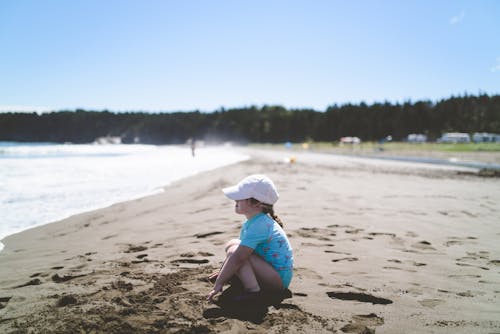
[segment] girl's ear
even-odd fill
[[[259,202],[254,200],[248,199],[249,202],[253,207],[262,208],[262,205],[260,204],[263,204]]]

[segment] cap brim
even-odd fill
[[[230,199],[235,200],[241,200],[246,199],[249,197],[247,195],[242,193],[238,186],[234,186],[230,187],[224,188],[222,190],[225,195]]]

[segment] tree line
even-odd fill
[[[281,106],[243,107],[204,113],[198,111],[188,112],[154,113],[137,112],[117,113],[106,111],[87,111],[79,109],[74,111],[60,111],[48,113],[0,113],[0,141],[89,143],[100,137],[112,136],[121,138],[123,143],[170,144],[184,143],[191,138],[208,142],[254,142],[263,143],[317,141],[336,141],[345,136],[356,136],[364,140],[376,141],[390,135],[395,140],[404,140],[409,133],[421,133],[427,135],[430,140],[437,139],[443,132],[485,132],[500,133],[500,95],[481,94],[476,96],[467,96],[452,97],[436,102],[424,101],[399,103],[349,104],[329,106],[324,112],[311,109],[287,109]]]

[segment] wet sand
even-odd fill
[[[20,233],[4,239],[5,248],[0,254],[0,332],[5,333],[169,333],[250,332],[291,333],[500,333],[500,178],[477,177],[474,170],[427,165],[347,158],[323,154],[294,153],[296,164],[286,163],[286,152],[249,150],[253,159],[182,180],[166,188],[164,193],[114,205]],[[233,212],[233,203],[225,198],[220,189],[252,173],[265,173],[275,181],[281,196],[275,208],[284,223],[295,253],[295,268],[289,296],[271,306],[239,312],[207,302],[206,297],[212,286],[207,280],[207,275],[223,261],[223,243],[237,236],[243,219]]]

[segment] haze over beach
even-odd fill
[[[360,333],[500,333],[500,43],[496,43],[500,29],[499,1],[248,1],[122,1],[0,0],[0,217],[0,333]],[[246,219],[221,190],[252,174],[265,174],[273,180],[280,195],[273,209],[280,217],[293,250],[294,264],[291,286],[277,294],[262,293],[254,300],[231,300],[242,288],[232,279],[212,304],[206,298],[214,286],[208,277],[224,263],[226,241],[237,238]]]
[[[3,214],[0,229],[0,240],[9,235],[40,225],[65,218],[78,213],[108,206],[115,203],[161,192],[162,187],[177,180],[205,171],[244,160],[248,157],[228,148],[207,148],[199,150],[195,160],[188,148],[173,146],[134,145],[108,145],[84,144],[80,145],[37,143],[0,143],[0,159],[2,166],[2,181],[0,185],[0,210]]]

